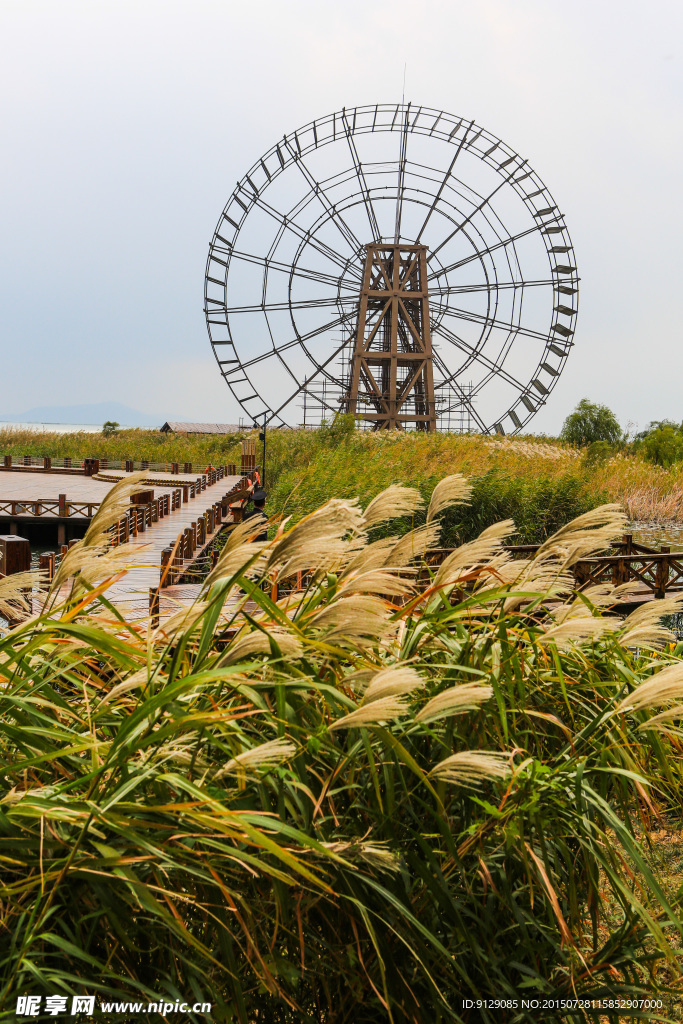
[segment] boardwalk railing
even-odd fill
[[[100,504],[99,502],[88,502],[67,500],[66,495],[61,495],[57,498],[20,500],[0,500],[0,517],[11,517],[28,516],[39,517],[80,518],[89,519],[93,517]]]
[[[641,555],[618,555],[598,557],[582,560],[576,563],[573,568],[577,591],[590,586],[607,582],[616,585],[632,582],[640,583],[642,587],[651,592],[655,598],[660,599],[665,597],[667,593],[683,591],[683,553],[671,553],[664,551],[658,553]]]
[[[155,523],[180,507],[183,501],[183,488],[178,488],[169,494],[164,494],[150,503],[132,504],[125,514],[110,529],[113,546],[125,543],[132,537],[136,537]],[[197,492],[192,484],[193,489],[192,498]]]
[[[175,585],[185,573],[190,571],[194,562],[204,554],[204,550],[226,521],[237,522],[241,519],[241,513],[249,495],[247,482],[239,481],[218,501],[214,503],[194,522],[179,534],[173,547],[164,548],[161,558],[161,588]],[[250,469],[247,478],[250,483],[256,478],[257,469]]]
[[[84,459],[5,455],[0,463],[0,470],[24,470],[53,472],[62,471],[93,475],[99,472],[110,470],[128,472],[147,471],[172,475],[189,475],[197,471],[197,467],[192,463],[155,462],[144,460],[119,460],[88,458]],[[216,467],[206,467],[201,474],[207,477],[210,484],[227,476],[238,475],[236,464],[228,464]],[[241,475],[247,475],[254,467],[241,465]]]
[[[576,590],[580,591],[594,585],[609,583],[616,586],[633,582],[638,583],[647,591],[651,592],[656,599],[664,598],[666,594],[683,591],[683,552],[671,552],[669,547],[662,547],[660,551],[634,542],[632,535],[625,535],[622,540],[610,546],[618,552],[580,560],[572,567]],[[507,545],[502,549],[516,557],[532,557],[542,545]],[[430,567],[437,567],[454,549],[444,549],[429,550],[425,560]]]

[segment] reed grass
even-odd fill
[[[678,722],[664,715],[680,699],[683,662],[667,646],[636,652],[622,642],[628,626],[603,614],[610,593],[595,603],[568,593],[565,571],[570,562],[624,527],[611,507],[568,526],[533,559],[514,563],[501,549],[508,523],[465,548],[439,581],[404,557],[409,538],[373,540],[359,502],[336,500],[260,545],[248,544],[248,523],[225,548],[193,612],[157,628],[120,619],[91,561],[108,556],[82,545],[71,595],[0,638],[0,1006],[13,1006],[16,994],[92,992],[117,998],[193,997],[215,1003],[214,1019],[251,1024],[539,1021],[537,1009],[520,1007],[521,997],[570,1000],[651,997],[661,978],[680,982],[678,897],[668,896],[648,845],[650,827],[679,802],[682,746]],[[317,572],[307,591],[272,601],[271,582],[293,571],[305,549],[316,553]],[[467,1006],[464,1000],[517,1000],[517,1010]],[[614,1022],[624,1015],[606,1007],[599,1014]],[[584,1010],[569,1010],[566,1019],[585,1020]]]
[[[476,435],[428,435],[392,432],[370,434],[350,429],[343,416],[338,424],[319,430],[269,431],[267,461],[269,512],[301,518],[331,497],[358,497],[365,503],[391,484],[412,483],[426,500],[443,475],[461,473],[471,478],[473,498],[460,517],[452,513],[444,527],[447,544],[470,539],[488,524],[513,515],[518,529],[518,541],[539,542],[569,519],[606,501],[620,501],[632,521],[655,524],[683,523],[683,463],[664,468],[646,461],[639,451],[628,449],[594,462],[577,449],[552,439],[524,438],[493,438]],[[35,433],[25,430],[7,429],[0,431],[0,453],[75,458],[94,457],[172,462],[191,462],[199,471],[209,465],[240,461],[240,441],[246,434],[186,438],[148,430],[122,430],[113,435]]]

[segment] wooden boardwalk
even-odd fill
[[[0,519],[51,519],[60,518],[59,505],[59,495],[66,495],[66,503],[76,505],[75,516],[90,519],[112,486],[113,481],[80,475],[48,473],[0,473]],[[175,488],[196,484],[198,477],[181,475],[173,478],[174,486],[161,484],[154,478],[156,474],[149,474],[148,484],[154,488],[156,498],[165,494],[171,494]],[[147,484],[141,481],[140,488],[144,488]],[[224,478],[222,483],[233,478]]]
[[[225,476],[196,493],[196,497],[191,498],[135,536],[131,535],[122,548],[127,554],[126,563],[131,567],[123,578],[112,585],[107,592],[107,597],[120,608],[127,620],[146,619],[149,615],[149,591],[159,589],[161,574],[161,560],[164,549],[173,548],[180,534],[199,519],[241,480],[242,476]],[[162,619],[180,607],[195,600],[200,588],[199,584],[169,586],[160,591],[160,615]],[[208,533],[190,561],[194,561],[209,545],[222,529],[221,525]],[[105,487],[105,493],[112,487],[111,483],[104,484],[91,478],[81,477],[81,482]],[[42,607],[43,595],[37,592],[33,600],[33,609],[36,613]],[[159,495],[172,488],[155,488]],[[186,481],[179,479],[181,485]]]
[[[149,527],[136,537],[131,537],[125,547],[130,550],[129,562],[133,566],[122,580],[112,585],[108,592],[109,599],[118,605],[125,606],[125,613],[137,618],[149,615],[149,590],[159,588],[161,576],[161,556],[164,549],[174,546],[180,534],[200,517],[242,478],[239,477],[225,477],[199,492],[197,496]],[[199,589],[198,585],[192,585],[192,591],[177,585],[161,590],[160,599],[165,605],[174,603],[175,607],[194,599]],[[195,553],[195,559],[205,550],[221,530],[220,526],[211,533],[207,534],[205,542]]]

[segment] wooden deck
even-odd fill
[[[241,480],[241,476],[226,476],[212,484],[207,483],[205,489],[197,491],[195,498],[191,498],[135,536],[131,535],[124,546],[128,557],[126,561],[131,567],[123,578],[111,586],[107,593],[108,598],[117,605],[128,619],[146,619],[149,615],[149,590],[159,588],[161,576],[161,558],[163,550],[174,546],[180,534],[194,523]],[[199,584],[179,585],[164,588],[160,593],[160,615],[162,619],[180,607],[195,600],[200,588]],[[186,567],[200,556],[223,528],[223,523],[207,535],[190,560],[185,561]],[[112,485],[82,476],[79,482],[93,495],[93,488],[104,488],[105,495]],[[36,593],[33,600],[33,609],[36,613],[43,605],[43,594]],[[158,488],[159,495],[172,488]]]
[[[112,482],[88,477],[54,473],[25,475],[18,473],[2,473],[0,477],[0,519],[18,520],[39,518],[44,520],[68,518],[91,519],[112,486]],[[172,493],[174,487],[157,484],[154,480],[155,497]],[[197,477],[185,479],[178,477],[175,488],[196,483]],[[65,502],[60,512],[59,495],[65,495]],[[141,488],[146,485],[141,481]]]

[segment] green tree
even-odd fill
[[[120,425],[117,421],[112,421],[106,420],[103,426],[102,433],[105,437],[111,436],[116,433]]]
[[[604,441],[614,444],[622,439],[622,431],[614,413],[606,406],[591,402],[584,398],[578,404],[575,409],[565,420],[560,436],[562,440],[581,446],[586,446],[598,441]]]
[[[664,467],[670,466],[674,463],[683,460],[683,432],[674,424],[668,421],[663,421],[659,423],[655,423],[637,439],[634,446],[635,450],[640,452],[647,460]]]

